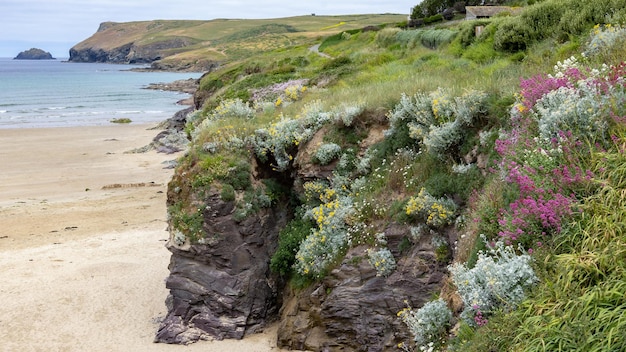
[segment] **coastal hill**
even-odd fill
[[[154,69],[206,71],[214,67],[217,62],[224,62],[254,55],[259,52],[294,46],[342,31],[357,29],[373,24],[388,23],[395,23],[406,19],[406,15],[389,14],[369,15],[321,16],[314,15],[272,19],[219,19],[203,21],[181,20],[160,20],[120,23],[108,22],[102,23],[95,34],[70,49],[70,62],[151,63]]]
[[[175,22],[154,21],[122,25],[104,24],[96,35],[101,42],[74,47],[112,53],[122,62],[151,43],[170,41],[174,47],[161,60],[221,62],[200,79],[193,106],[172,119],[184,150],[167,190],[170,263],[168,309],[154,340],[158,342],[186,344],[203,339],[240,339],[277,323],[277,344],[279,348],[318,351],[395,351],[399,350],[504,351],[573,350],[596,351],[626,351],[626,269],[625,206],[626,181],[626,30],[620,24],[626,15],[622,0],[544,0],[540,2],[511,1],[509,5],[528,4],[518,12],[464,21],[440,21],[426,28],[406,29],[406,18],[371,17],[349,28],[348,17],[332,18],[322,27],[314,15],[290,20],[186,22],[186,30],[167,29]]]
[[[31,49],[24,51],[21,52],[13,59],[18,60],[54,60],[54,59],[50,53],[38,48],[31,48]]]

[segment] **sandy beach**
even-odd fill
[[[159,132],[146,125],[131,124],[94,127],[76,127],[45,129],[0,129],[0,252],[0,337],[0,351],[271,351],[277,351],[275,327],[240,341],[206,341],[187,346],[156,344],[152,343],[159,320],[166,314],[165,299],[168,293],[163,282],[168,274],[169,253],[164,246],[166,239],[166,188],[173,171],[163,164],[177,156],[155,153],[132,154],[124,152],[146,145]]]

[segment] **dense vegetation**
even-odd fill
[[[397,260],[386,247],[384,229],[390,222],[407,225],[406,246],[411,246],[424,236],[430,236],[439,261],[447,263],[456,293],[446,292],[422,307],[410,307],[398,313],[415,337],[401,347],[422,350],[495,351],[557,350],[626,351],[626,238],[625,231],[626,65],[621,60],[626,56],[626,0],[545,0],[526,7],[520,15],[465,22],[443,28],[405,30],[392,25],[371,26],[326,37],[319,47],[330,59],[308,49],[317,41],[263,53],[230,63],[202,78],[199,94],[205,97],[203,107],[190,118],[186,128],[192,142],[177,171],[184,174],[188,184],[171,184],[181,195],[169,208],[178,241],[205,241],[197,202],[211,189],[236,203],[235,216],[240,220],[264,207],[287,206],[293,209],[294,220],[281,234],[279,248],[271,263],[272,269],[299,286],[324,277],[350,246],[369,244],[368,260],[381,276],[390,275]],[[304,166],[328,170],[326,176],[294,182],[293,171]],[[474,34],[477,25],[486,27],[478,38]],[[253,171],[262,182],[250,182]],[[453,295],[464,303],[455,307]]]

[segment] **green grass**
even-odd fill
[[[320,38],[345,31],[358,30],[366,26],[400,22],[406,19],[406,15],[396,14],[374,14],[368,15],[318,16],[301,16],[271,19],[218,19],[205,21],[189,20],[162,20],[115,23],[104,30],[96,33],[79,44],[80,47],[99,47],[110,49],[131,43],[142,45],[148,45],[172,39],[185,39],[189,44],[186,48],[162,51],[163,57],[170,56],[165,62],[191,63],[208,58],[222,62],[228,62],[242,59],[270,51],[303,44],[312,45]]]
[[[366,187],[353,197],[358,211],[350,221],[366,223],[367,227],[352,244],[369,243],[376,232],[382,231],[394,222],[407,223],[405,208],[407,201],[424,187],[432,196],[454,198],[466,219],[461,230],[450,227],[443,231],[458,231],[459,241],[454,260],[467,263],[471,267],[484,244],[476,239],[482,233],[489,239],[497,238],[500,227],[496,216],[516,197],[516,191],[488,168],[461,174],[452,174],[452,165],[465,163],[473,151],[488,158],[496,156],[493,147],[499,130],[510,127],[509,113],[519,89],[519,78],[550,72],[555,63],[580,51],[584,43],[584,36],[574,31],[566,36],[562,35],[565,24],[559,22],[556,33],[538,33],[515,54],[498,47],[496,34],[509,18],[477,23],[490,24],[482,38],[471,38],[472,24],[464,22],[440,32],[425,32],[420,35],[447,33],[450,37],[434,45],[425,45],[419,40],[401,42],[395,37],[401,30],[389,27],[377,32],[361,32],[363,18],[355,17],[353,22],[333,18],[323,24],[305,16],[298,19],[312,23],[281,22],[277,25],[260,22],[243,25],[233,39],[257,47],[226,51],[233,61],[205,77],[200,88],[208,94],[203,113],[207,114],[225,99],[251,97],[251,90],[294,79],[309,78],[308,89],[301,100],[265,111],[248,120],[234,118],[217,121],[198,135],[178,173],[186,172],[196,196],[187,196],[169,210],[178,226],[192,233],[198,228],[198,216],[191,205],[201,191],[216,185],[224,200],[244,200],[252,203],[262,189],[274,204],[295,207],[295,202],[285,202],[298,188],[283,190],[297,173],[292,170],[284,174],[254,164],[249,150],[204,152],[201,147],[206,143],[221,143],[234,136],[242,140],[281,118],[295,118],[306,104],[319,100],[328,111],[343,104],[365,104],[365,110],[349,128],[337,123],[325,124],[322,142],[334,142],[351,151],[347,159],[358,160],[370,146],[371,171],[364,174]],[[616,127],[610,132],[621,141],[586,160],[601,186],[581,192],[583,210],[571,224],[536,252],[534,266],[542,281],[516,311],[497,312],[486,326],[476,329],[462,325],[456,338],[449,342],[454,351],[539,351],[578,350],[617,351],[626,349],[623,332],[626,327],[626,225],[626,159],[620,150],[625,143],[626,132]],[[389,127],[386,115],[399,102],[402,93],[431,92],[439,87],[447,88],[457,96],[472,88],[488,93],[488,111],[474,122],[454,151],[439,159],[423,151],[404,125],[393,134],[368,145],[363,144],[374,130],[379,133]],[[281,233],[279,247],[272,261],[272,270],[286,277],[290,276],[295,252],[312,227],[297,214],[295,220]],[[624,46],[619,47],[596,60],[614,63],[623,58]],[[322,41],[324,52],[333,56],[330,60],[309,51],[309,44]],[[272,180],[257,186],[249,174],[262,174]],[[228,23],[223,20],[218,23],[199,24],[197,31]],[[546,22],[550,16],[534,13],[526,16]],[[494,132],[489,140],[480,142],[479,132]],[[353,175],[356,167],[345,167],[342,175]],[[284,43],[285,47],[271,50],[273,40]],[[442,250],[437,254],[443,262],[450,254]],[[292,147],[295,156],[306,147],[300,145]],[[237,217],[241,220],[250,214],[239,211]],[[401,249],[408,250],[411,244],[407,241]],[[244,59],[245,51],[256,54]],[[262,39],[254,43],[253,34]],[[305,280],[295,277],[291,283]],[[320,31],[313,36],[313,26]],[[269,49],[259,50],[266,43]],[[545,5],[556,0],[544,0]]]

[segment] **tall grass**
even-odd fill
[[[514,341],[514,348],[530,351],[582,350],[589,351],[626,351],[626,338],[623,333],[626,329],[626,222],[626,157],[623,148],[626,138],[626,126],[621,125],[615,135],[621,136],[607,153],[598,153],[593,156],[598,181],[604,184],[602,188],[583,202],[581,217],[555,240],[556,255],[546,258],[544,283],[533,300],[526,303],[516,315],[521,322]]]
[[[554,238],[549,246],[536,253],[535,268],[540,278],[540,283],[533,291],[531,297],[521,304],[519,309],[509,314],[499,314],[492,318],[489,324],[474,333],[466,329],[460,330],[459,339],[463,341],[459,351],[483,351],[487,350],[514,351],[626,351],[626,337],[623,333],[626,328],[626,222],[626,149],[626,125],[622,122],[611,130],[613,144],[606,151],[593,153],[590,157],[596,182],[602,186],[593,194],[582,200],[579,215]]]
[[[417,30],[407,30],[396,33],[395,39],[404,47],[411,49],[415,48],[419,45],[422,45],[428,48],[434,49],[444,44],[450,43],[458,33],[457,31],[448,29],[419,29]]]

